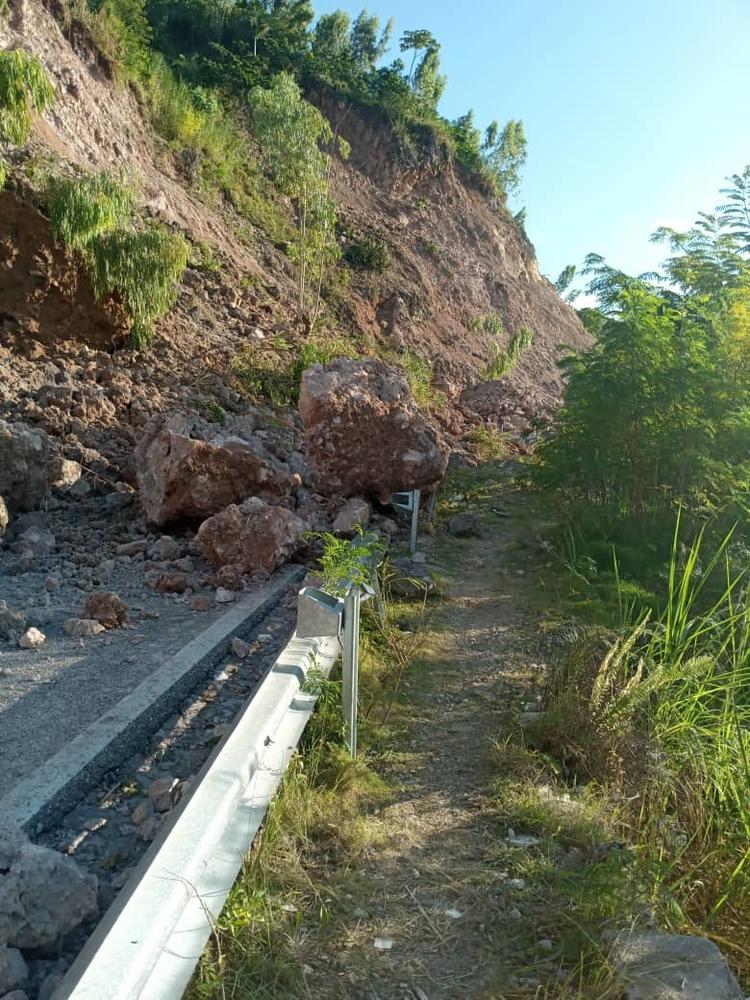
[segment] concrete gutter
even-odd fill
[[[120,764],[143,745],[153,733],[184,699],[208,676],[226,654],[229,639],[247,633],[263,619],[304,575],[304,567],[289,564],[256,591],[233,604],[229,610],[195,638],[170,657],[128,695],[66,745],[31,776],[18,783],[0,802],[0,816],[7,822],[23,827],[32,835],[51,827],[92,788],[103,774]]]
[[[229,733],[204,767],[192,791],[178,807],[170,825],[163,830],[71,968],[55,995],[58,1000],[174,1000],[182,996],[233,884],[318,698],[302,689],[312,668],[327,677],[340,652],[337,638],[299,639],[293,636]]]

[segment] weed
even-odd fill
[[[440,247],[436,241],[432,239],[428,239],[423,242],[423,247],[428,254],[434,258],[439,258],[441,255]]]
[[[357,545],[346,539],[340,538],[327,532],[316,536],[323,541],[323,551],[320,561],[324,588],[330,593],[343,596],[349,586],[370,583],[373,572],[373,566],[378,564],[384,550],[382,545],[375,536],[365,535],[360,527],[358,531]]]
[[[510,372],[516,365],[525,351],[530,348],[533,341],[533,332],[525,327],[521,327],[512,335],[508,349],[497,338],[491,346],[491,359],[482,374],[484,380],[489,381],[501,378]]]
[[[215,250],[208,242],[198,240],[191,249],[191,257],[190,261],[192,265],[208,273],[217,273],[221,271],[222,267],[222,262],[220,257]]]
[[[358,242],[352,243],[345,252],[344,257],[349,264],[357,269],[381,272],[386,270],[390,266],[391,258],[387,245],[383,240],[367,237]]]
[[[250,399],[267,399],[277,405],[296,405],[299,398],[299,390],[302,373],[313,364],[325,364],[338,357],[357,357],[357,352],[352,342],[344,338],[318,337],[310,337],[298,347],[280,338],[275,343],[245,348],[233,361],[232,368],[240,388]]]
[[[441,409],[446,403],[446,395],[432,385],[434,374],[432,365],[428,360],[410,352],[405,352],[397,358],[398,363],[403,370],[412,395],[419,406],[429,410]]]
[[[507,435],[499,429],[495,424],[476,424],[467,435],[466,440],[471,446],[477,457],[484,463],[502,458],[508,453],[508,444]]]
[[[134,209],[133,192],[124,184],[122,179],[105,172],[75,177],[51,177],[48,182],[46,194],[47,209],[53,229],[58,239],[71,249],[82,251],[88,248],[94,238],[101,236],[129,223]]]
[[[483,332],[488,334],[493,337],[499,337],[502,335],[504,328],[502,320],[498,313],[492,313],[482,314],[471,318],[468,323],[469,330],[477,332]]]

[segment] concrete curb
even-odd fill
[[[305,568],[295,565],[285,567],[257,591],[236,602],[224,615],[165,661],[162,666],[138,685],[133,691],[65,746],[30,777],[19,782],[0,802],[0,815],[8,822],[22,827],[34,835],[52,826],[90,790],[104,773],[120,764],[139,748],[181,702],[208,676],[226,654],[227,642],[234,637],[249,633],[304,576]]]
[[[293,636],[231,730],[204,767],[198,781],[178,807],[170,823],[159,835],[67,974],[55,996],[71,1000],[174,1000],[182,996],[228,895],[317,700],[317,692],[304,690],[305,681],[312,668],[327,676],[340,653],[337,639],[299,639]]]

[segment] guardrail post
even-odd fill
[[[344,602],[342,644],[343,648],[342,663],[342,705],[346,730],[345,737],[352,758],[356,757],[357,749],[358,678],[359,666],[359,637],[361,590],[359,586],[353,586],[348,589]]]
[[[421,490],[415,489],[413,492],[413,503],[411,524],[410,547],[410,551],[412,556],[417,552],[417,544],[419,521],[419,515],[421,496]]]

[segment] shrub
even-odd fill
[[[54,177],[49,180],[47,187],[47,208],[55,234],[66,246],[79,251],[84,250],[94,238],[110,232],[130,221],[134,207],[133,195],[123,183],[106,172],[76,178]]]
[[[177,297],[179,284],[189,256],[189,246],[182,237],[170,234],[166,228],[156,223],[143,230],[118,231],[96,238],[90,248],[92,280],[96,296],[102,297],[108,294],[117,294],[132,319],[131,344],[137,348],[149,346],[153,340],[153,322],[172,309]]]
[[[349,246],[344,255],[347,262],[353,267],[365,270],[382,272],[390,266],[391,260],[388,248],[384,241],[371,238],[366,238]]]
[[[433,387],[432,382],[434,374],[432,364],[427,360],[409,352],[406,352],[398,358],[398,364],[402,367],[412,395],[419,406],[429,410],[440,409],[445,403],[445,395]]]
[[[0,52],[0,141],[14,145],[22,145],[27,142],[31,132],[31,110],[42,112],[51,106],[55,97],[55,91],[40,61],[21,49]]]
[[[470,319],[468,324],[468,328],[473,331],[485,332],[495,337],[501,336],[504,330],[502,318],[495,312],[476,316]]]
[[[487,462],[499,459],[507,455],[508,449],[507,436],[497,426],[488,424],[477,424],[467,435],[466,440],[471,446],[480,461]]]
[[[492,353],[491,359],[481,375],[485,381],[495,380],[501,378],[507,374],[516,366],[521,356],[531,345],[533,341],[533,332],[525,327],[520,327],[512,337],[507,350],[497,338],[491,347]]]

